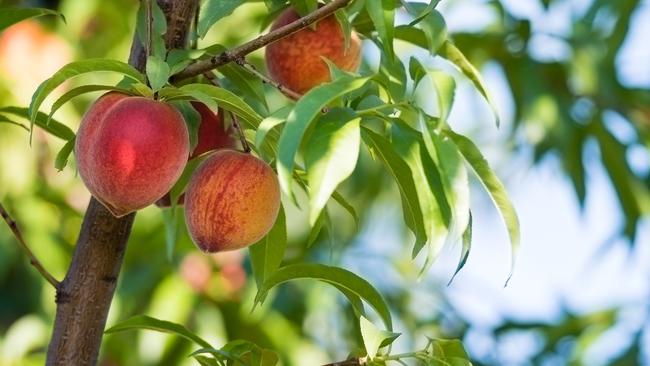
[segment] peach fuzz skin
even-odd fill
[[[189,159],[190,160],[207,152],[220,149],[235,149],[237,145],[237,141],[233,134],[235,133],[232,127],[225,128],[222,109],[215,113],[209,107],[202,103],[198,102],[192,102],[191,104],[200,115],[201,121],[198,133],[198,142]],[[171,206],[171,198],[168,192],[156,202],[156,206],[163,208]],[[177,204],[182,205],[184,202],[184,194],[178,198]]]
[[[134,97],[116,93],[108,93],[97,100],[89,109],[83,118],[77,135],[75,151],[79,173],[90,193],[109,209],[114,216],[120,217],[148,206],[167,193],[180,176],[189,157],[189,139],[187,127],[180,113],[167,104],[142,97]]]
[[[263,161],[251,155],[231,150],[221,150],[216,152],[200,165],[191,178],[185,194],[185,219],[188,230],[194,242],[203,252],[215,252],[233,250],[248,246],[262,239],[272,227],[277,217],[280,205],[280,191],[277,177],[272,169]]]
[[[345,41],[343,31],[335,16],[331,15],[319,21],[314,29],[308,27],[266,46],[266,61],[269,74],[275,81],[299,94],[304,94],[312,88],[330,80],[329,70],[322,57],[328,59],[345,71],[356,71],[361,61],[361,42],[356,33],[352,31],[349,48],[345,49]],[[271,29],[273,30],[299,19],[299,14],[290,8],[282,13],[274,23]]]

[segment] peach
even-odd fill
[[[201,121],[198,133],[198,141],[197,145],[188,160],[190,160],[209,151],[228,148],[233,149],[237,147],[237,139],[233,136],[234,132],[232,126],[226,127],[224,123],[223,113],[222,109],[215,113],[209,107],[202,103],[198,102],[192,102],[192,105],[200,115]],[[156,202],[156,206],[163,208],[171,206],[171,198],[169,192]],[[179,205],[184,203],[184,194],[177,199]]]
[[[300,94],[304,94],[312,88],[330,80],[329,68],[322,58],[330,60],[340,68],[347,71],[356,71],[361,61],[361,42],[356,33],[352,32],[349,47],[345,48],[345,41],[343,31],[335,16],[331,15],[319,21],[314,28],[307,27],[286,37],[268,45],[266,49],[266,63],[271,78],[282,85]],[[290,8],[283,12],[273,24],[271,29],[273,30],[299,19],[299,15],[294,9]]]
[[[215,252],[232,250],[249,246],[264,237],[272,227],[277,217],[280,205],[280,191],[277,177],[271,167],[261,160],[252,155],[231,150],[221,150],[216,152],[201,164],[193,174],[188,185],[185,196],[185,220],[190,235],[199,248],[206,252]]]
[[[75,151],[79,173],[89,191],[118,218],[152,204],[169,190],[180,176],[189,157],[189,139],[187,127],[180,113],[168,104],[142,97],[134,97],[116,93],[108,93],[97,100],[84,115],[77,135]]]

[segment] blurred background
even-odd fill
[[[495,129],[489,108],[468,82],[447,63],[404,43],[395,45],[400,58],[416,55],[427,65],[455,72],[458,89],[449,124],[475,140],[505,183],[519,213],[522,227],[522,246],[513,278],[505,289],[510,257],[506,232],[488,198],[480,189],[471,189],[475,240],[466,266],[449,285],[460,251],[459,244],[446,248],[427,276],[417,282],[420,264],[409,259],[412,242],[403,226],[398,191],[364,150],[357,171],[342,187],[361,215],[362,226],[358,232],[347,215],[335,206],[329,207],[330,220],[317,235],[310,235],[306,220],[296,207],[286,201],[290,238],[286,263],[309,260],[340,265],[366,278],[387,296],[401,336],[393,349],[409,351],[426,341],[425,336],[462,338],[475,365],[650,365],[650,45],[650,1],[633,0],[458,0],[441,2],[438,8],[446,19],[451,38],[482,73],[498,107],[502,125]],[[138,214],[107,325],[141,313],[184,324],[217,346],[231,339],[247,339],[282,353],[284,365],[317,365],[345,358],[355,345],[352,311],[344,298],[328,286],[307,281],[284,284],[262,308],[250,313],[255,290],[246,251],[209,256],[198,253],[183,232],[171,262],[166,255],[162,213],[152,206]],[[134,0],[0,1],[0,6],[35,6],[56,8],[66,16],[67,25],[52,18],[23,22],[0,33],[0,106],[26,106],[38,84],[66,63],[76,59],[99,57],[127,60],[138,2]],[[64,142],[37,130],[31,147],[25,130],[0,122],[0,199],[17,221],[34,252],[58,279],[64,276],[89,196],[74,169],[74,162],[58,173],[52,161]],[[6,226],[0,224],[0,365],[42,365],[55,311],[54,292],[31,267]],[[192,364],[187,355],[195,348],[180,338],[149,332],[107,334],[102,347],[101,365],[169,365]],[[219,23],[199,45],[235,45],[259,34],[267,10],[262,3],[250,3]],[[58,111],[55,117],[75,130],[84,111],[97,95],[85,95]],[[366,66],[376,65],[376,51],[370,42],[363,43]],[[287,102],[274,90],[267,90],[274,109]],[[251,55],[251,61],[263,68],[262,52]],[[102,83],[113,81],[110,75],[94,75]]]

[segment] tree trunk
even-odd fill
[[[104,328],[116,285],[134,218],[136,213],[117,219],[100,203],[91,197],[83,222],[71,263],[66,276],[58,288],[56,297],[57,309],[53,332],[47,355],[47,365],[75,366],[96,365]],[[184,48],[188,32],[199,0],[158,0],[158,4],[165,13],[168,25],[168,30],[165,39],[167,48]],[[145,51],[135,35],[129,60],[130,64],[143,72],[146,60]]]

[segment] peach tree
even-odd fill
[[[66,142],[55,161],[57,170],[65,169],[73,152],[80,177],[92,194],[66,276],[60,282],[46,270],[29,249],[15,221],[1,205],[1,213],[36,268],[56,290],[56,318],[47,354],[47,365],[96,365],[103,334],[145,329],[176,334],[195,343],[197,349],[190,355],[201,365],[276,365],[283,356],[245,340],[234,340],[224,345],[211,344],[183,325],[140,315],[104,329],[136,211],[154,203],[160,206],[166,229],[166,248],[159,251],[173,257],[182,221],[200,250],[214,252],[247,247],[257,291],[255,305],[263,304],[272,290],[286,282],[305,279],[322,281],[338,289],[351,305],[357,344],[350,346],[348,358],[330,365],[384,365],[391,364],[470,365],[469,359],[460,341],[430,337],[421,348],[405,353],[391,353],[391,346],[398,338],[389,304],[371,282],[340,266],[308,260],[285,262],[288,224],[293,220],[285,208],[289,205],[306,217],[311,237],[326,229],[335,230],[330,212],[332,206],[342,209],[358,231],[364,216],[341,185],[359,171],[361,155],[366,153],[394,182],[400,195],[402,219],[412,238],[405,246],[424,275],[445,245],[462,244],[456,273],[464,266],[471,249],[472,217],[469,205],[468,170],[474,173],[494,202],[508,230],[514,260],[519,241],[519,222],[504,188],[472,140],[456,132],[448,119],[454,100],[457,77],[467,78],[489,105],[493,105],[480,75],[448,36],[443,16],[436,10],[439,0],[426,3],[391,0],[266,0],[267,15],[262,23],[271,29],[235,48],[217,44],[196,47],[210,29],[217,27],[238,8],[256,0],[142,0],[129,60],[85,59],[67,64],[38,87],[28,107],[1,107],[0,121],[19,125],[31,132],[37,127]],[[76,133],[56,118],[56,111],[75,97],[92,92],[105,92],[87,111]],[[79,84],[55,99],[51,95],[58,87],[77,76],[108,72],[121,76],[119,84]],[[28,18],[58,13],[44,9],[1,9],[1,29]],[[265,47],[266,70],[246,59],[250,54]],[[440,58],[460,73],[430,66],[426,58]],[[427,55],[418,57],[400,51],[403,43],[421,48]],[[42,108],[49,97],[52,102],[48,111]],[[16,121],[22,117],[30,123],[28,127]]]

